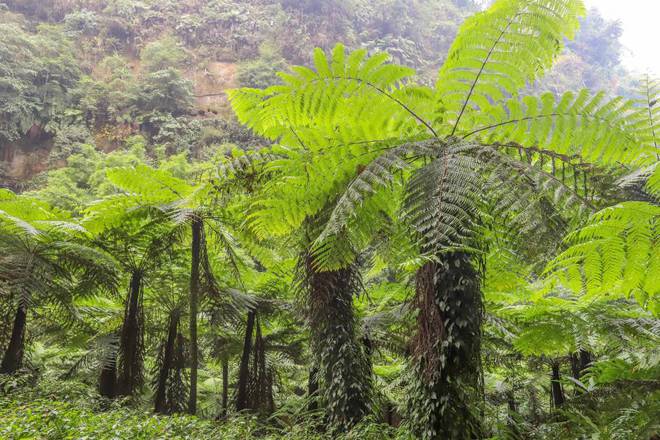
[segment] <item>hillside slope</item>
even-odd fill
[[[19,190],[37,183],[28,183],[36,175],[65,163],[66,158],[88,144],[107,152],[126,145],[126,140],[138,134],[146,139],[149,155],[185,153],[194,158],[211,154],[208,147],[225,143],[246,144],[258,142],[234,123],[223,91],[237,86],[264,87],[277,82],[276,72],[292,64],[308,64],[314,47],[328,48],[340,40],[350,47],[364,47],[372,51],[388,51],[396,61],[416,68],[423,83],[434,77],[462,20],[478,8],[469,0],[194,0],[183,2],[172,0],[10,0],[0,4],[0,32],[10,37],[0,42],[0,185]],[[593,10],[580,34],[544,85],[552,90],[585,86],[615,90],[620,87],[618,25],[606,22]]]

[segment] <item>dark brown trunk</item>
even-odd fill
[[[167,404],[167,387],[171,369],[173,368],[174,353],[178,328],[179,317],[178,312],[173,312],[170,316],[167,339],[164,349],[162,364],[159,373],[157,388],[155,395],[155,412],[162,414],[167,414],[171,412]]]
[[[136,270],[132,273],[124,321],[122,328],[120,343],[120,370],[118,384],[118,393],[121,395],[133,395],[142,384],[142,363],[141,344],[142,340],[141,311],[141,293],[142,273]]]
[[[229,365],[228,358],[224,357],[222,360],[222,411],[221,416],[226,417],[228,413],[228,399],[229,377]]]
[[[307,255],[303,261],[306,279],[307,299],[311,336],[310,340],[312,353],[318,370],[319,402],[325,410],[327,422],[334,430],[348,430],[370,413],[372,404],[372,373],[370,363],[359,335],[358,324],[354,309],[353,300],[362,287],[360,275],[357,265],[338,270],[321,272],[315,266],[313,256]]]
[[[199,296],[199,280],[200,253],[203,230],[203,224],[201,218],[195,216],[192,223],[191,262],[190,287],[190,341],[191,363],[189,403],[189,414],[196,414],[197,400],[198,352],[197,329],[197,319]]]
[[[242,354],[239,370],[239,374],[236,399],[236,410],[241,411],[248,408],[248,396],[249,374],[249,363],[252,350],[252,343],[256,312],[251,310],[248,314]]]
[[[574,352],[570,354],[570,356],[571,372],[574,379],[579,380],[581,376],[580,362],[579,357],[577,353]]]
[[[24,345],[26,321],[27,316],[25,307],[18,306],[13,325],[11,337],[9,344],[4,355],[0,371],[5,374],[12,374],[21,369],[24,352]]]
[[[580,381],[585,371],[591,364],[592,360],[591,353],[585,350],[581,349],[577,352],[571,353],[570,357],[571,367],[571,372],[574,379]],[[576,384],[574,388],[576,396],[585,390]]]
[[[255,337],[252,360],[253,360],[252,367],[250,374],[248,398],[248,408],[252,410],[256,411],[262,415],[270,415],[274,410],[274,402],[272,388],[272,376],[267,367],[265,342],[262,335],[259,315],[257,315],[255,321]]]
[[[591,353],[585,350],[580,349],[579,353],[580,361],[580,368],[582,374],[586,369],[590,367],[593,361]]]
[[[117,393],[117,379],[116,358],[116,354],[115,357],[109,364],[102,366],[101,372],[99,378],[99,394],[104,397],[112,399],[116,397]]]
[[[561,383],[560,370],[560,366],[558,362],[553,362],[552,364],[551,387],[551,391],[553,407],[558,408],[564,404],[565,400]]]
[[[310,399],[308,407],[309,411],[314,411],[318,410],[318,377],[317,379],[318,371],[318,367],[312,366],[309,371],[308,386],[308,396]]]

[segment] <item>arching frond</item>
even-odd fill
[[[568,249],[561,254],[548,266],[546,273],[563,285],[575,291],[589,295],[635,296],[641,304],[649,307],[655,313],[659,312],[658,294],[660,296],[660,257],[658,229],[658,220],[660,216],[660,207],[642,202],[626,202],[606,209],[594,215],[586,226],[569,235],[566,240],[569,245]]]
[[[501,102],[517,93],[548,70],[557,56],[562,52],[564,38],[573,38],[579,24],[578,19],[586,13],[582,0],[498,0],[488,9],[469,18],[462,26],[449,52],[447,60],[440,71],[436,87],[444,124],[443,130],[453,134],[464,127],[471,127],[469,121],[471,114],[482,111],[494,103]]]
[[[233,108],[240,120],[262,136],[291,145],[314,149],[323,146],[381,139],[398,138],[404,133],[409,136],[419,133],[435,134],[424,114],[428,115],[432,92],[422,87],[406,85],[405,81],[415,73],[413,69],[388,63],[390,56],[382,52],[368,57],[366,50],[356,50],[347,55],[343,45],[337,44],[329,57],[320,49],[316,49],[314,56],[314,70],[304,67],[293,67],[291,73],[280,74],[284,84],[264,90],[244,89],[230,91],[229,95]]]
[[[636,107],[634,101],[618,98],[607,100],[604,93],[592,94],[586,89],[577,94],[568,91],[558,101],[552,93],[547,93],[539,97],[510,98],[504,105],[484,105],[479,113],[472,116],[471,128],[461,133],[463,137],[469,139],[478,139],[485,143],[504,142],[516,142],[522,145],[544,149],[568,156],[576,155],[588,162],[609,165],[620,163],[643,164],[655,159],[655,148],[644,141],[646,121]]]
[[[192,192],[192,187],[188,183],[181,179],[175,177],[170,173],[166,171],[152,168],[145,165],[137,165],[136,167],[128,168],[117,168],[109,169],[106,173],[108,180],[119,189],[128,194],[139,195],[148,200],[169,201],[186,197]]]

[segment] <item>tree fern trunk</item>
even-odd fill
[[[552,401],[553,407],[558,408],[562,406],[565,402],[565,398],[561,384],[560,370],[560,366],[558,362],[554,361],[552,362],[551,385],[551,391]]]
[[[173,364],[176,339],[177,335],[179,318],[178,313],[174,312],[170,316],[167,339],[165,344],[161,367],[159,373],[156,393],[155,394],[155,412],[162,414],[166,414],[170,413],[167,403],[167,390],[168,380]]]
[[[239,370],[239,374],[236,398],[236,410],[241,411],[248,408],[248,396],[249,374],[249,367],[250,355],[252,351],[252,337],[254,329],[256,311],[250,311],[248,315],[244,340],[243,349]]]
[[[252,360],[252,368],[250,371],[250,384],[248,396],[248,407],[263,416],[270,416],[274,411],[274,407],[272,374],[267,365],[265,340],[262,335],[260,320],[257,314],[255,322],[255,337]]]
[[[191,263],[190,286],[190,341],[191,363],[189,401],[188,409],[190,414],[196,414],[198,355],[197,326],[197,319],[199,295],[199,277],[200,255],[202,236],[203,223],[199,217],[195,216],[192,223]]]
[[[98,389],[101,396],[106,397],[112,399],[116,397],[117,393],[117,373],[116,354],[112,362],[102,366],[101,371],[99,378],[99,385]]]
[[[9,344],[4,354],[0,371],[5,374],[12,374],[21,369],[24,351],[24,344],[26,323],[27,315],[25,307],[19,305],[15,317],[12,329],[12,332]]]
[[[308,407],[308,411],[314,411],[318,410],[318,377],[317,379],[318,371],[318,367],[312,366],[309,371],[308,384],[308,396],[310,399]]]
[[[141,385],[143,377],[142,368],[142,327],[141,292],[142,274],[138,269],[132,273],[124,320],[122,327],[120,340],[119,359],[120,363],[118,383],[118,394],[123,395],[131,395],[135,393]]]
[[[221,417],[225,418],[228,413],[228,399],[229,377],[229,362],[227,357],[223,357],[222,362],[222,396],[221,409],[222,407]]]
[[[409,400],[410,421],[417,438],[425,440],[458,440],[482,438],[483,431],[481,422],[483,398],[482,368],[480,356],[481,326],[483,315],[483,303],[480,288],[480,275],[474,267],[468,254],[456,252],[438,256],[440,261],[427,263],[418,270],[416,277],[416,304],[419,310],[417,318],[417,332],[413,342],[413,374],[411,378],[412,387]]]
[[[355,266],[334,271],[322,272],[317,271],[312,256],[304,256],[305,281],[307,292],[308,309],[311,334],[311,348],[318,370],[318,381],[320,401],[324,406],[329,424],[333,429],[347,430],[371,412],[372,379],[370,365],[363,345],[357,333],[357,324],[353,304],[353,298],[359,291],[361,283],[359,272]]]

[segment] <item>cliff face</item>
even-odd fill
[[[0,186],[19,190],[23,183],[29,180],[34,176],[47,170],[51,166],[55,164],[49,164],[49,155],[53,145],[52,137],[44,132],[42,128],[38,125],[34,125],[26,134],[24,138],[16,142],[7,143],[0,145]]]

